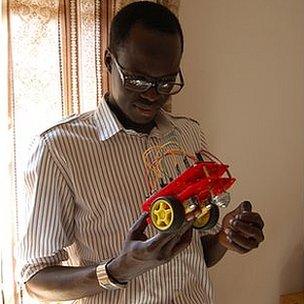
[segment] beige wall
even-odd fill
[[[189,114],[199,120],[208,138],[210,149],[230,164],[233,173],[239,180],[234,189],[232,208],[242,199],[250,199],[264,218],[266,239],[259,249],[246,256],[229,253],[211,272],[217,295],[217,304],[278,304],[279,294],[304,290],[304,256],[303,252],[304,170],[304,0],[182,0],[180,15],[185,34],[186,46],[183,67],[187,84],[183,92],[173,100],[173,112]]]

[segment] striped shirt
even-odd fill
[[[26,195],[28,206],[27,227],[21,239],[20,256],[22,281],[25,282],[43,268],[54,265],[63,265],[84,266],[114,257],[121,251],[124,240],[131,225],[141,215],[141,205],[145,201],[148,191],[144,178],[145,170],[141,154],[149,147],[162,144],[173,138],[187,151],[194,153],[206,145],[198,123],[191,119],[170,114],[162,110],[156,115],[156,125],[148,135],[124,129],[103,98],[97,109],[70,118],[52,127],[38,136],[32,148],[27,169],[25,173]],[[73,303],[148,304],[152,303],[163,304],[212,304],[213,293],[204,259],[204,254],[200,239],[202,232],[194,231],[192,243],[185,250],[168,263],[147,272],[131,281],[126,289],[114,291],[105,290],[93,296],[77,300]],[[149,238],[157,233],[154,227],[149,225],[146,232]],[[176,168],[169,168],[171,176],[176,177]],[[216,227],[207,233],[216,233]]]

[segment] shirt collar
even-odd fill
[[[120,132],[125,132],[129,134],[141,136],[148,136],[145,134],[138,133],[132,130],[128,130],[124,128],[115,115],[111,110],[107,104],[103,96],[94,114],[95,121],[98,131],[100,139],[104,141],[110,138]],[[166,136],[173,131],[176,127],[171,118],[162,108],[157,115],[155,119],[156,125],[152,130],[149,135],[151,137],[155,137],[160,138]]]

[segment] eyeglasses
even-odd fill
[[[151,78],[151,80],[141,76],[131,75],[119,64],[117,60],[113,54],[111,54],[124,87],[129,90],[142,93],[147,92],[150,88],[154,87],[159,94],[164,95],[172,95],[176,94],[180,92],[184,85],[184,81],[183,76],[181,70],[176,74],[167,77],[155,79]]]

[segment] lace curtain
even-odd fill
[[[8,42],[5,49],[8,59],[8,87],[7,92],[8,106],[7,111],[9,147],[9,156],[7,173],[10,177],[10,187],[6,200],[7,204],[3,207],[10,211],[10,218],[13,224],[3,243],[5,248],[10,248],[6,253],[2,248],[1,256],[2,284],[2,295],[6,303],[22,303],[22,293],[15,280],[16,265],[14,255],[18,234],[24,224],[25,212],[23,186],[23,172],[27,159],[27,151],[33,136],[50,126],[62,118],[73,113],[79,113],[95,108],[103,92],[107,90],[108,82],[107,74],[103,62],[103,54],[108,42],[108,33],[110,21],[118,10],[125,5],[135,1],[125,0],[8,0],[3,0],[2,7],[2,21],[7,32]],[[162,0],[157,2],[167,6],[177,15],[180,0]]]

